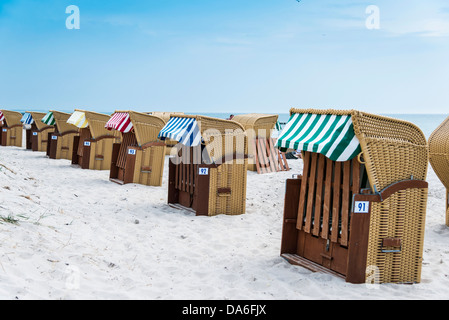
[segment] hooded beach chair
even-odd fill
[[[446,188],[446,225],[449,226],[449,117],[444,120],[444,121],[431,135],[428,142],[429,146],[429,161],[433,169],[438,177]]]
[[[120,143],[120,132],[108,130],[104,127],[110,118],[110,115],[81,110],[76,110],[66,122],[79,128],[79,136],[75,136],[73,140],[73,147],[72,164],[79,165],[82,169],[101,170],[110,170],[111,164],[113,143]]]
[[[19,112],[12,111],[6,110],[0,110],[0,122],[1,126],[0,135],[0,144],[3,146],[11,146],[22,147],[22,143],[23,125],[21,121],[23,115]]]
[[[110,180],[117,183],[122,184],[133,183],[151,186],[161,186],[165,159],[166,147],[165,143],[159,140],[157,136],[159,132],[165,125],[165,121],[158,117],[147,114],[131,111],[116,111],[110,118],[105,127],[109,130],[115,130],[121,133],[121,143],[114,143],[112,151],[112,156],[110,172]]]
[[[48,133],[47,156],[52,159],[63,159],[72,160],[73,150],[73,145],[74,137],[79,135],[79,129],[75,126],[66,122],[70,118],[71,114],[57,111],[49,111],[44,117],[41,121],[45,124],[49,126],[54,125],[55,129],[53,133]]]
[[[275,148],[275,139],[272,138],[272,133],[275,128],[278,121],[278,115],[258,114],[246,114],[242,115],[235,115],[231,120],[238,122],[244,127],[248,137],[248,148],[250,156],[248,160],[248,169],[251,171],[256,171],[260,174],[265,173],[283,171],[288,171],[289,169],[285,154]]]
[[[158,136],[162,139],[169,139],[180,142],[176,147],[177,154],[170,157],[169,168],[168,203],[173,207],[191,210],[197,215],[213,216],[218,214],[235,215],[245,214],[247,171],[248,160],[247,151],[247,139],[243,126],[234,121],[225,120],[202,116],[185,116],[173,116]]]
[[[347,282],[356,283],[372,282],[381,283],[420,283],[422,262],[428,184],[425,180],[428,166],[428,150],[425,136],[419,128],[408,122],[357,111],[317,110],[292,109],[290,119],[280,135],[276,146],[282,150],[301,150],[303,155],[303,173],[295,178],[287,180],[281,249],[281,256],[290,262],[317,271],[328,272],[343,277]]]
[[[48,134],[54,132],[55,128],[54,125],[47,125],[41,121],[47,113],[35,112],[27,111],[23,116],[21,120],[26,130],[26,149],[34,151],[45,152],[47,151],[48,141]]]

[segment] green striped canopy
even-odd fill
[[[275,127],[277,131],[281,131],[282,129],[281,123],[278,121],[277,120]]]
[[[55,125],[56,122],[54,117],[53,112],[48,112],[45,116],[41,121],[46,124],[49,125]]]
[[[294,113],[280,134],[276,147],[283,151],[290,149],[313,152],[322,154],[334,161],[343,162],[352,159],[358,155],[361,151],[360,143],[354,132],[351,115],[340,115],[328,114]]]

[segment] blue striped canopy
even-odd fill
[[[25,125],[30,125],[34,123],[34,119],[33,119],[31,114],[29,113],[24,113],[24,114],[21,120],[20,121]]]
[[[182,144],[189,147],[193,147],[197,146],[201,144],[201,135],[199,127],[197,122],[195,118],[181,117],[172,117],[163,129],[159,132],[158,138],[162,140],[169,139],[177,141]]]

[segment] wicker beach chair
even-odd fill
[[[179,142],[169,161],[168,205],[178,208],[187,209],[198,215],[214,216],[219,214],[234,215],[244,214],[246,205],[246,189],[248,158],[247,151],[247,139],[243,126],[234,121],[225,120],[202,116],[185,116],[173,116],[158,136],[162,139],[171,139]]]
[[[166,145],[157,138],[159,132],[165,125],[165,121],[158,117],[147,114],[131,111],[116,111],[110,118],[105,127],[109,130],[115,130],[121,133],[121,143],[114,143],[112,151],[112,156],[110,172],[110,181],[122,184],[133,183],[151,186],[161,186],[163,173],[166,149]]]
[[[0,142],[2,146],[11,146],[22,147],[22,135],[23,125],[21,121],[22,117],[22,113],[18,112],[6,110],[0,110],[0,121],[1,125],[0,136]]]
[[[35,152],[46,152],[48,144],[48,134],[53,133],[55,129],[54,125],[49,125],[45,124],[41,121],[47,113],[27,111],[22,119],[23,124],[27,127],[26,130],[26,148]]]
[[[110,115],[76,109],[67,122],[74,125],[79,128],[79,136],[75,136],[73,142],[73,147],[72,164],[79,165],[82,169],[101,170],[110,170],[112,157],[112,149],[114,143],[120,143],[121,136],[120,132],[107,130],[104,125],[110,120]]]
[[[54,125],[55,129],[54,132],[48,133],[47,156],[52,159],[63,159],[72,160],[73,152],[73,145],[74,137],[79,135],[79,129],[75,126],[66,122],[70,118],[71,114],[51,110],[40,120],[45,124],[49,126]]]
[[[253,114],[235,115],[231,120],[238,122],[244,127],[248,137],[248,151],[249,155],[248,164],[248,170],[255,171],[260,174],[272,172],[284,171],[288,171],[289,167],[286,158],[285,153],[281,153],[278,149],[275,148],[275,140],[272,136],[272,133],[275,128],[278,121],[278,115],[258,114]]]
[[[428,150],[425,137],[419,128],[408,122],[357,111],[317,110],[291,109],[291,118],[280,135],[277,146],[282,149],[302,150],[304,165],[302,174],[287,181],[281,250],[281,255],[291,263],[300,265],[315,271],[322,271],[341,276],[351,283],[365,283],[374,279],[379,283],[420,283],[421,273],[428,184],[425,180],[428,166]]]
[[[438,177],[446,188],[446,225],[449,226],[449,117],[444,121],[431,135],[428,142],[429,146],[429,161],[433,169]]]

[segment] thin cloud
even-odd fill
[[[379,5],[381,16],[381,30],[395,36],[412,35],[423,37],[445,37],[449,36],[449,13],[448,8],[441,0],[435,0],[419,1],[416,0],[412,1],[402,1],[398,3],[386,3]]]

